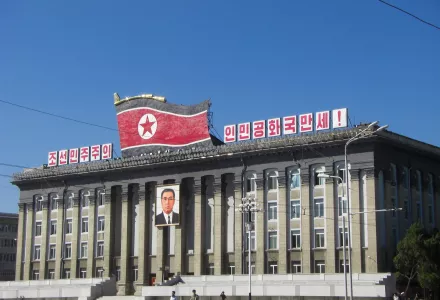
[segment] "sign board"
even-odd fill
[[[48,153],[48,167],[52,167],[70,164],[82,163],[91,161],[95,161],[108,159],[112,159],[113,155],[113,147],[112,143],[107,143],[107,144],[88,146],[77,148],[54,151]]]
[[[318,131],[340,128],[344,128],[348,126],[348,122],[347,107],[330,111],[324,111],[313,113],[307,113],[299,115],[293,115],[280,118],[275,118],[237,124],[227,125],[224,128],[224,142],[226,143],[271,137]]]
[[[156,187],[156,198],[155,213],[155,226],[175,226],[180,224],[179,207],[180,184],[171,184],[169,185],[162,185]]]

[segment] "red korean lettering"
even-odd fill
[[[287,116],[283,118],[283,134],[285,135],[292,134],[296,134],[297,132],[297,120],[296,116]]]
[[[313,131],[313,114],[311,113],[306,113],[308,114],[304,114],[300,115],[300,131],[301,133],[305,132],[309,132]]]
[[[234,125],[226,125],[224,128],[224,142],[226,143],[235,142],[236,140],[236,126]]]
[[[75,149],[70,149],[69,152],[69,164],[78,163],[78,155],[79,153],[77,148]]]
[[[316,115],[316,129],[317,131],[321,130],[325,130],[330,128],[330,113],[329,111],[326,111],[322,112],[317,112]]]
[[[89,162],[90,158],[90,151],[89,147],[81,147],[80,150],[80,161],[81,163],[85,162]]]
[[[101,148],[102,150],[102,159],[110,159],[112,156],[112,144],[108,143],[110,144],[103,144]]]
[[[95,146],[91,146],[91,161],[95,161],[100,160],[101,156],[101,146],[99,145],[93,145]]]
[[[238,124],[238,133],[239,131],[238,137],[238,141],[247,140],[251,139],[250,138],[250,123],[241,123],[243,124]]]
[[[259,138],[263,138],[266,136],[265,127],[265,121],[263,120],[261,121],[254,121],[253,124],[253,138],[255,139]]]
[[[52,151],[54,152],[49,152],[48,157],[48,166],[50,167],[57,166],[57,159],[58,161],[57,153],[58,155],[57,151]]]
[[[275,118],[273,119],[269,119],[268,122],[268,137],[280,136],[281,133],[280,118]]]
[[[61,165],[66,165],[67,163],[67,157],[68,151],[66,150],[60,150],[58,154],[59,158],[58,164]]]

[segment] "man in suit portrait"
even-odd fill
[[[173,211],[173,208],[176,200],[175,195],[175,190],[170,188],[166,188],[162,191],[161,196],[161,200],[162,212],[156,215],[155,220],[155,224],[158,225],[171,225],[169,224],[178,225],[179,223],[179,214]]]

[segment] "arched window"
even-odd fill
[[[80,197],[81,207],[83,207],[84,208],[89,206],[89,198],[88,198],[90,194],[90,192],[85,190],[81,190],[83,191],[80,191]]]
[[[278,172],[276,171],[270,171],[267,175],[267,182],[268,186],[267,186],[269,191],[272,190],[277,190],[278,188]]]

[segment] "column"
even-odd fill
[[[33,240],[34,214],[34,203],[27,203],[26,206],[27,211],[26,218],[26,229],[25,260],[23,278],[23,280],[29,280],[30,278],[30,272],[32,256]]]
[[[279,220],[278,229],[279,243],[278,266],[278,274],[287,274],[288,266],[289,265],[287,253],[289,238],[290,234],[288,234],[287,217],[289,215],[288,208],[291,206],[287,203],[286,194],[287,196],[286,185],[286,178],[283,172],[278,178],[278,186],[279,190],[278,197],[278,216]]]
[[[369,213],[365,215],[368,226],[367,225],[368,237],[368,247],[365,254],[366,257],[370,256],[373,259],[366,259],[366,273],[378,273],[378,242],[377,240],[378,236],[377,231],[382,230],[378,225],[377,214],[373,213]],[[366,211],[369,208],[376,208],[375,199],[380,199],[380,193],[379,188],[375,187],[379,186],[375,177],[375,169],[366,169],[366,191],[367,191],[365,196],[366,200]]]
[[[334,186],[338,187],[340,181],[335,178],[330,178],[325,180],[325,193],[324,198],[325,204],[325,215],[327,219],[325,219],[326,229],[325,244],[326,242],[325,261],[325,273],[336,273],[338,264],[336,264],[336,252],[338,240],[339,226],[335,228],[335,222],[332,220],[337,220],[336,224],[339,224],[338,201],[338,196],[336,192],[336,201],[335,198]],[[326,165],[325,168],[327,170],[333,170],[333,165]],[[343,257],[338,258],[343,260]]]
[[[18,204],[19,208],[19,216],[18,220],[17,237],[17,249],[16,260],[15,277],[15,281],[18,281],[22,279],[21,276],[23,265],[22,266],[23,256],[23,252],[22,250],[25,243],[25,240],[24,240],[26,236],[25,231],[25,215],[26,217],[25,210],[26,208],[24,203],[20,203]]]
[[[120,266],[121,276],[120,281],[118,284],[118,291],[117,295],[122,296],[127,295],[129,291],[128,283],[129,277],[129,268],[130,241],[129,236],[131,236],[129,228],[131,223],[130,216],[131,206],[129,202],[129,187],[127,186],[122,186],[121,200],[122,204],[121,227],[121,236],[122,240],[121,245],[121,253]],[[131,185],[130,189],[134,189]]]
[[[352,258],[352,273],[361,273],[362,261],[361,230],[361,221],[360,214],[356,214],[352,216],[351,221]],[[361,192],[359,188],[359,170],[350,170],[351,184],[351,192],[350,196],[351,202],[351,207],[350,205],[351,212],[359,212],[360,210],[359,193]]]
[[[256,236],[256,260],[255,264],[256,270],[256,274],[264,274],[266,261],[265,260],[265,244],[267,233],[265,227],[266,213],[264,209],[266,207],[265,198],[265,186],[263,176],[263,174],[257,174],[256,185],[257,185],[256,200],[260,208],[264,210],[256,213],[256,222],[255,226]]]
[[[141,296],[142,292],[142,287],[146,282],[146,276],[145,276],[147,257],[148,259],[148,252],[147,252],[149,248],[148,243],[148,219],[146,219],[148,206],[147,201],[150,191],[149,186],[141,185],[138,192],[139,206],[139,216],[138,220],[139,224],[139,240],[138,247],[139,245],[138,254],[138,279],[136,283],[136,288],[135,295]]]
[[[235,274],[243,274],[243,253],[244,249],[243,238],[243,215],[241,212],[235,211],[235,231],[234,229],[235,237],[235,251],[234,255],[235,261]],[[234,180],[235,200],[234,198],[235,209],[238,209],[238,207],[241,203],[243,195],[243,191],[242,187],[243,185],[242,181],[241,174],[236,174]]]
[[[47,249],[48,227],[48,205],[49,203],[47,197],[43,196],[42,209],[42,221],[41,236],[40,257],[40,265],[39,270],[40,278],[45,278],[46,270]],[[51,202],[52,201],[54,201],[52,196]]]
[[[156,274],[156,282],[160,284],[163,280],[163,269],[165,265],[165,261],[164,250],[165,252],[164,245],[165,241],[164,236],[164,227],[160,226],[155,228],[157,228],[157,237],[156,235],[157,243],[156,264],[157,269]]]
[[[117,196],[116,192],[120,193],[120,189],[108,187],[105,190],[105,217],[104,240],[104,277],[110,277],[115,272],[113,263],[112,259],[113,255],[113,244],[114,234],[113,236],[114,221],[113,217],[114,215],[112,212],[116,196]],[[78,209],[76,205],[74,208],[74,213],[76,217],[78,215],[78,211],[75,212],[75,208]],[[74,228],[73,234],[78,227],[77,224]],[[71,246],[77,249],[77,246]],[[78,217],[74,218],[74,222]],[[77,237],[77,234],[73,236]]]
[[[64,212],[64,203],[68,201],[63,198],[67,197],[67,193],[65,191],[62,198],[61,196],[57,201],[58,206],[57,211],[57,225],[56,230],[57,234],[56,237],[56,251],[55,274],[55,279],[61,279],[62,260],[63,242],[64,234],[63,230]]]
[[[214,275],[222,275],[224,268],[224,254],[224,240],[225,232],[224,228],[225,226],[223,217],[225,208],[226,201],[225,192],[226,184],[224,175],[220,178],[214,178],[213,191],[214,204],[212,208],[214,215],[214,236],[213,234],[214,242]]]
[[[71,250],[72,251],[71,258],[71,262],[70,277],[73,278],[77,278],[78,272],[77,268],[78,262],[78,246],[79,248],[78,242],[80,234],[79,231],[79,222],[81,222],[81,220],[79,214],[79,207],[80,203],[79,194],[78,192],[76,197],[74,196],[72,200],[73,202],[72,223]]]
[[[95,260],[95,242],[96,238],[95,233],[95,222],[96,206],[95,190],[89,190],[87,194],[90,196],[83,196],[88,198],[89,205],[88,212],[88,238],[87,269],[87,277],[92,278],[97,276],[94,272]]]
[[[175,227],[175,272],[178,273],[184,274],[184,261],[186,250],[186,232],[185,228],[186,224],[186,214],[187,210],[186,208],[188,204],[188,194],[187,189],[188,191],[187,185],[188,183],[186,179],[183,179],[180,185],[180,193],[179,198],[181,211],[180,209],[180,225]]]
[[[203,237],[204,233],[203,227],[204,221],[204,205],[201,204],[205,200],[206,192],[206,178],[202,178],[201,181],[195,178],[194,185],[194,191],[195,195],[194,200],[194,259],[194,275],[199,276],[203,274],[203,270],[204,246],[204,241]]]
[[[313,263],[311,260],[311,252],[313,245],[313,237],[314,233],[311,227],[311,220],[313,220],[313,207],[310,200],[310,189],[309,170],[305,168],[301,168],[301,209],[306,210],[301,212],[301,237],[302,241],[301,252],[301,261],[303,270],[303,273],[312,273],[313,269]]]

